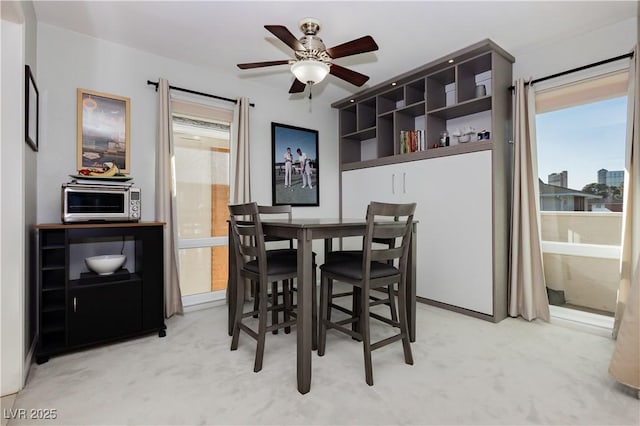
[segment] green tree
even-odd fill
[[[591,194],[598,195],[604,198],[608,197],[610,193],[610,187],[605,184],[598,183],[590,183],[584,186],[582,190],[583,191]]]
[[[619,199],[619,200],[623,199],[624,195],[624,183],[623,181],[620,185],[614,188],[613,197],[615,199]]]

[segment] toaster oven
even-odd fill
[[[62,209],[61,218],[64,223],[97,221],[104,222],[136,222],[140,220],[141,212],[141,196],[140,189],[129,185],[95,185],[68,183],[62,185]]]

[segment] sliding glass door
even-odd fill
[[[221,299],[225,298],[228,270],[228,230],[227,226],[229,194],[230,140],[231,111],[224,110],[183,102],[173,101],[173,129],[175,152],[175,163],[180,271],[180,284],[185,306]]]
[[[579,316],[588,313],[614,317],[619,279],[619,271],[622,215],[627,101],[625,72],[618,72],[542,91],[536,94],[536,124],[541,217],[541,229],[544,271],[550,305],[574,310]]]

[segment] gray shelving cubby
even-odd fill
[[[510,108],[503,103],[509,102],[507,90],[511,83],[511,65],[514,61],[513,57],[490,40],[484,40],[365,90],[351,97],[336,102],[331,105],[339,110],[340,168],[344,170],[465,153],[490,148],[486,140],[478,141],[474,134],[470,143],[460,144],[451,136],[451,146],[433,148],[438,144],[441,132],[446,131],[452,132],[460,128],[473,128],[478,131],[485,130],[490,132],[492,142],[506,143],[510,136],[505,134],[505,127],[499,123],[510,118],[502,113]],[[425,130],[425,151],[400,154],[400,131],[418,129]],[[486,94],[478,94],[475,87],[479,84],[485,85]]]

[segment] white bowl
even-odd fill
[[[117,270],[125,263],[126,259],[126,255],[101,255],[99,256],[94,256],[85,258],[85,262],[88,268],[94,272],[100,275],[108,275],[112,274]]]
[[[471,137],[470,134],[464,134],[458,137],[459,144],[460,143],[465,143],[469,142]]]

